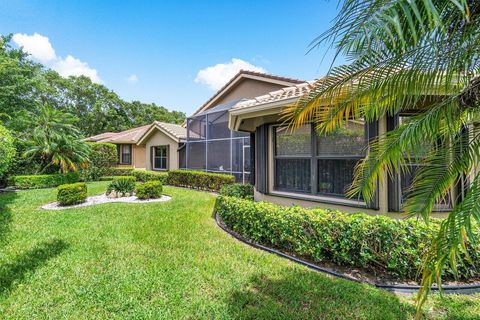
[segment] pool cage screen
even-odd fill
[[[209,172],[231,174],[235,176],[237,182],[242,183],[246,183],[250,181],[251,162],[250,145],[250,137],[248,133],[232,131],[228,128],[228,109],[235,104],[230,102],[230,104],[220,105],[214,108],[187,119],[187,142],[181,150],[180,159],[180,164],[181,168],[196,170],[201,170]]]

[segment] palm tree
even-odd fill
[[[460,256],[464,257],[469,242],[478,240],[472,226],[480,221],[480,174],[474,170],[480,159],[480,132],[472,130],[472,124],[480,118],[480,10],[480,0],[345,0],[333,26],[312,43],[312,49],[328,42],[336,48],[336,56],[345,56],[350,64],[331,68],[327,76],[317,81],[310,92],[296,104],[285,110],[284,119],[294,128],[309,122],[315,123],[318,132],[327,133],[343,126],[346,120],[363,118],[367,121],[376,121],[387,115],[393,115],[408,111],[414,114],[410,121],[387,133],[381,135],[370,143],[368,156],[357,165],[354,181],[350,189],[350,196],[361,195],[365,199],[372,199],[378,180],[385,176],[381,173],[398,174],[407,169],[408,161],[422,152],[421,163],[403,209],[410,215],[418,215],[427,221],[436,203],[450,196],[453,187],[470,177],[468,188],[456,202],[447,219],[443,221],[440,231],[424,261],[422,277],[422,287],[416,300],[419,312],[434,282],[441,284],[442,271],[448,263],[454,271]]]
[[[43,164],[42,173],[53,166],[58,167],[60,171],[64,173],[77,170],[88,165],[89,159],[90,149],[89,145],[82,140],[80,132],[75,125],[77,119],[69,113],[65,113],[50,106],[46,105],[39,108],[38,113],[31,113],[29,118],[27,127],[32,128],[31,132],[27,133],[27,143],[28,147],[24,155],[30,158],[40,158]]]

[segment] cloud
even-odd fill
[[[17,33],[12,38],[13,41],[34,59],[42,63],[48,67],[58,72],[63,77],[83,75],[90,78],[94,83],[103,83],[100,78],[96,69],[92,68],[85,62],[71,55],[68,55],[64,58],[57,56],[53,47],[50,42],[48,37],[35,33],[31,35]]]
[[[139,79],[138,80],[138,76],[134,74],[132,74],[125,79],[125,80],[130,83],[133,84],[137,83]]]
[[[76,58],[70,55],[69,55],[64,59],[59,59],[53,64],[52,68],[57,71],[60,75],[64,77],[73,76],[79,76],[83,75],[89,78],[96,83],[101,83],[102,81],[98,75],[97,70],[92,68],[85,62],[83,62]]]
[[[23,47],[24,51],[30,54],[34,58],[42,63],[46,63],[57,59],[55,51],[50,42],[48,38],[37,33],[31,35],[16,33],[18,34],[13,35],[12,39],[19,47]]]
[[[234,76],[241,70],[246,70],[260,72],[264,73],[267,71],[263,68],[255,65],[241,59],[236,58],[232,58],[230,62],[216,64],[216,65],[207,67],[198,71],[198,72],[194,82],[204,84],[213,90],[218,90]]]

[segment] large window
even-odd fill
[[[153,169],[156,170],[167,170],[168,168],[168,146],[156,146],[154,147],[153,148]]]
[[[346,190],[353,180],[354,169],[359,160],[365,157],[366,151],[366,128],[363,121],[350,121],[341,128],[327,135],[318,135],[312,125],[305,125],[294,131],[285,127],[279,126],[273,127],[274,145],[274,190],[337,197],[345,197]]]
[[[131,165],[132,163],[132,147],[130,144],[126,144],[124,145],[117,145],[117,150],[118,154],[119,164]]]

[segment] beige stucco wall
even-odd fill
[[[160,131],[156,130],[146,141],[144,146],[146,158],[145,157],[146,167],[147,170],[152,170],[151,160],[151,147],[158,146],[169,145],[169,149],[168,170],[174,170],[179,168],[178,142],[169,137]]]
[[[133,166],[136,168],[141,169],[145,169],[146,167],[146,150],[144,146],[141,146],[133,145]]]

